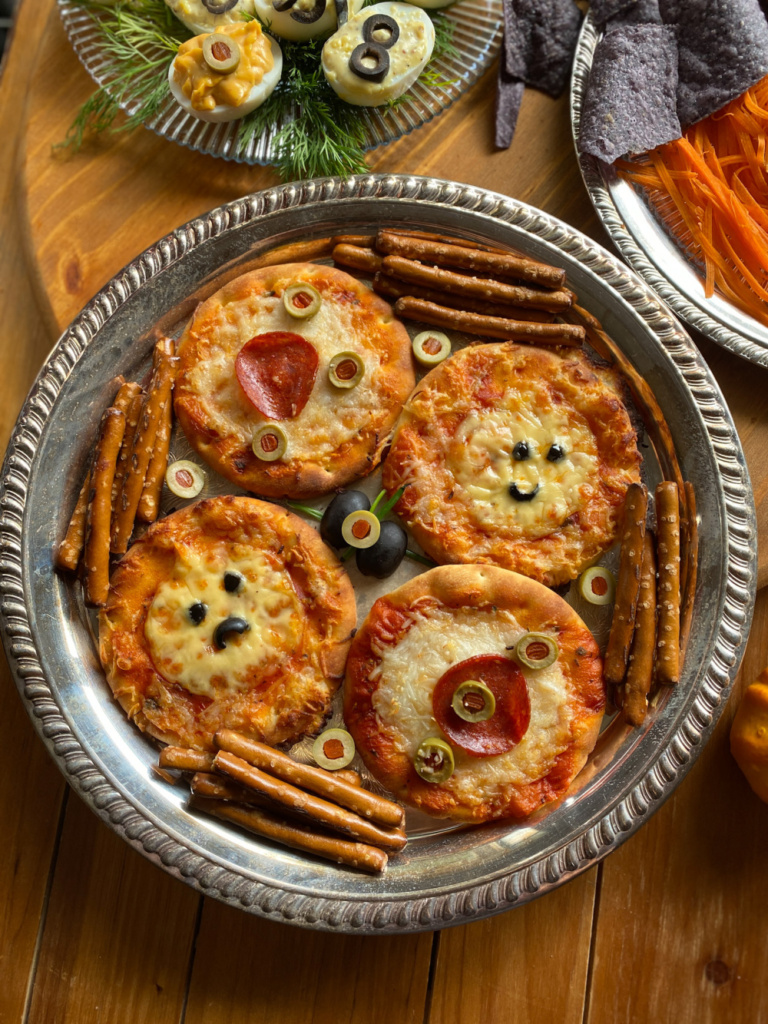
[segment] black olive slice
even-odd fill
[[[362,34],[364,41],[376,44],[385,49],[390,49],[398,40],[400,33],[399,24],[391,17],[384,14],[377,14],[368,18],[363,25]],[[386,39],[375,38],[375,32],[385,32],[389,33]]]
[[[210,14],[217,15],[225,13],[233,9],[237,4],[239,0],[202,0],[203,5]]]
[[[546,457],[547,461],[554,462],[562,460],[565,456],[565,451],[562,445],[555,442],[550,447]]]
[[[348,21],[349,15],[348,3],[347,0],[334,0],[338,27],[341,28]]]
[[[303,24],[311,24],[319,20],[325,12],[327,0],[315,0],[314,6],[309,10],[295,9],[296,0],[273,0],[273,7],[279,14],[290,10],[290,15],[293,20]]]
[[[240,589],[244,581],[244,577],[241,573],[234,571],[227,571],[224,575],[223,580],[225,592],[234,593]]]
[[[352,72],[363,79],[373,82],[381,82],[387,75],[390,65],[390,59],[386,49],[376,43],[365,42],[358,45],[353,51],[349,59],[349,66]],[[366,64],[363,60],[374,61],[374,64]]]
[[[226,647],[226,637],[232,633],[237,633],[241,635],[250,629],[249,625],[242,617],[228,617],[221,622],[216,628],[213,635],[213,642],[217,649],[222,650]]]
[[[509,495],[519,502],[527,502],[533,500],[539,490],[539,485],[537,484],[533,490],[529,492],[521,491],[518,488],[516,483],[509,484]]]
[[[530,449],[528,443],[525,441],[520,441],[514,446],[512,454],[514,461],[525,461],[530,458]]]
[[[208,609],[206,605],[202,602],[198,601],[191,605],[188,610],[188,614],[189,618],[194,625],[200,625],[205,620]]]

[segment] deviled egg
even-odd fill
[[[305,41],[309,39],[329,35],[348,19],[358,13],[362,7],[364,0],[253,0],[256,13],[262,22],[279,37],[293,41]]]
[[[194,33],[199,34],[216,30],[225,24],[242,20],[243,14],[254,15],[254,0],[165,0],[166,4],[180,21]]]
[[[169,69],[169,83],[172,95],[189,114],[209,122],[223,122],[241,118],[263,103],[275,88],[282,74],[282,52],[277,41],[264,33],[257,21],[223,24],[216,32],[201,34],[183,43]]]
[[[430,59],[435,41],[435,33],[431,19],[421,8],[403,2],[384,2],[363,9],[327,40],[322,51],[322,67],[327,80],[339,97],[352,105],[378,106],[399,97],[413,85]]]

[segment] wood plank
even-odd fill
[[[407,1024],[422,1024],[432,943],[432,933],[404,936],[356,936],[311,932],[245,915],[240,911],[206,899],[196,953],[184,1024],[226,1024],[243,1019],[246,1006],[248,1024]]]
[[[768,879],[765,854],[768,847],[768,807],[753,794],[729,753],[729,731],[740,693],[768,662],[768,590],[763,590],[758,600],[750,644],[734,694],[714,734],[688,777],[651,821],[604,863],[587,1024],[625,1024],[653,1021],[673,1021],[677,1024],[764,1024],[768,1019],[768,944],[765,940]]]
[[[582,1024],[597,874],[597,867],[546,896],[493,918],[446,930],[440,934],[429,1024]]]
[[[86,1024],[151,1020],[154,1024],[177,1024],[182,1014],[200,896],[139,855],[95,817],[91,810],[71,792],[67,812],[34,983],[28,1024],[51,1024],[68,1021]]]

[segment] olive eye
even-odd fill
[[[562,460],[565,456],[565,449],[558,443],[553,443],[550,447],[546,457],[547,461],[554,462]]]
[[[194,625],[200,625],[204,620],[207,614],[207,606],[202,602],[198,601],[191,605],[188,610],[188,614],[189,618]]]
[[[519,441],[514,447],[512,454],[515,461],[524,461],[530,458],[530,449],[528,443],[525,441]]]
[[[244,578],[239,572],[233,571],[228,571],[224,573],[223,582],[225,591],[229,593],[235,593],[240,590],[244,582]]]

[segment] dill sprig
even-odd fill
[[[320,56],[324,40],[315,39],[300,43],[281,40],[284,72],[281,81],[264,104],[239,121],[234,150],[242,158],[254,140],[270,132],[272,160],[283,181],[365,172],[366,129],[358,108],[341,100],[327,82],[321,68]],[[156,116],[170,96],[167,77],[170,58],[191,34],[174,16],[163,0],[121,0],[115,5],[95,0],[77,0],[78,5],[87,11],[97,28],[104,58],[105,83],[82,105],[62,144],[79,150],[87,136],[106,131],[117,132],[130,131]],[[454,24],[441,13],[428,12],[435,26],[436,42],[430,63],[421,77],[433,89],[450,83],[438,76],[431,65],[440,57],[459,57],[452,41]],[[126,118],[117,121],[120,109],[126,110]]]

